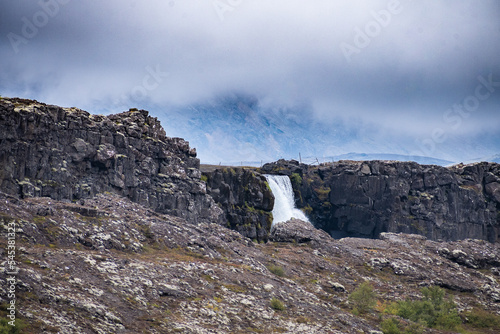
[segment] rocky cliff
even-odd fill
[[[290,160],[264,166],[262,172],[290,175],[299,203],[319,227],[380,239],[358,238],[333,239],[328,233],[298,219],[279,224],[269,230],[273,198],[262,174],[254,170],[241,168],[212,168],[201,173],[195,151],[182,139],[166,137],[157,120],[141,109],[110,116],[91,115],[83,110],[62,108],[27,100],[3,98],[0,107],[0,333],[14,333],[280,333],[447,333],[451,330],[470,333],[498,333],[500,329],[500,245],[476,239],[440,242],[420,235],[387,233],[395,230],[414,231],[435,238],[457,239],[471,236],[495,241],[497,232],[499,192],[498,164],[479,164],[445,169],[408,163],[384,162],[344,162],[321,166],[306,166]],[[422,301],[427,308],[426,317],[440,315],[436,323],[407,316]],[[438,288],[442,299],[427,301],[423,287]],[[361,289],[371,289],[369,306],[361,312],[358,307],[367,301]]]
[[[264,176],[257,172],[246,168],[218,168],[215,169],[203,171],[203,177],[206,181],[207,185],[207,193],[212,196],[224,212],[227,220],[227,226],[239,232],[246,237],[260,241],[267,241],[272,223],[272,211],[274,204],[274,197]]]
[[[206,219],[215,222],[223,222],[224,218],[220,209],[206,193],[206,186],[202,181],[195,149],[191,149],[184,139],[167,137],[158,120],[148,115],[148,111],[132,109],[124,113],[106,116],[94,115],[76,108],[63,108],[30,100],[1,98],[0,106],[0,191],[22,198],[44,196],[57,200],[76,201],[94,196],[99,193],[109,192],[123,196],[159,212],[172,214],[194,222]]]
[[[500,223],[500,165],[493,163],[481,163],[469,165],[459,165],[448,168],[431,165],[421,165],[411,162],[379,161],[356,162],[352,161],[344,161],[318,166],[303,165],[297,161],[280,161],[263,166],[262,172],[289,175],[292,181],[298,206],[308,213],[315,226],[329,232],[338,237],[347,236],[376,237],[382,232],[399,232],[421,234],[432,240],[455,240],[473,238],[495,242],[498,238]]]

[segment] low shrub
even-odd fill
[[[393,318],[389,318],[382,321],[381,325],[381,329],[384,334],[400,334],[401,332],[400,328],[399,327],[399,321]]]
[[[395,318],[391,317],[382,321],[381,325],[381,329],[384,334],[422,334],[424,331],[425,325],[418,323],[403,323]]]
[[[297,173],[292,173],[290,177],[292,185],[293,184],[297,189],[302,183],[302,177]]]
[[[473,310],[464,314],[465,322],[472,327],[477,328],[486,328],[494,330],[500,331],[500,316],[491,313],[484,310],[477,309],[473,309]]]
[[[283,268],[280,266],[275,265],[271,264],[272,265],[267,266],[268,270],[272,273],[280,277],[283,277],[285,273]]]
[[[398,303],[397,315],[401,317],[417,323],[420,322],[424,322],[428,327],[446,330],[454,330],[461,324],[461,320],[458,314],[455,303],[449,299],[445,298],[445,291],[437,286],[426,288],[422,288],[421,292],[423,296],[422,300],[418,300],[414,301],[410,300],[403,301]]]
[[[271,308],[278,311],[284,311],[286,308],[284,304],[278,299],[276,298],[272,298],[270,302]]]
[[[375,306],[377,301],[375,292],[372,286],[369,282],[362,282],[349,296],[349,300],[353,305],[353,312],[361,314],[366,313],[372,310]]]

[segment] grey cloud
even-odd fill
[[[220,1],[98,1],[50,0],[44,3],[59,3],[59,9],[26,44],[18,44],[19,52],[15,53],[7,36],[10,31],[22,36],[23,17],[31,20],[42,7],[35,1],[8,1],[2,4],[0,29],[1,35],[0,92],[5,95],[15,94],[64,105],[73,105],[92,110],[111,102],[109,109],[120,108],[129,103],[154,105],[189,104],[231,91],[242,91],[278,105],[309,105],[308,111],[323,122],[360,122],[367,126],[382,128],[423,136],[443,124],[443,112],[474,92],[478,76],[499,75],[500,5],[495,1],[376,1],[266,1],[262,0]],[[499,95],[497,91],[487,101],[481,102],[480,110],[461,124],[460,129],[448,130],[452,134],[492,131],[492,124],[500,124]],[[391,6],[399,8],[397,14],[392,13],[386,25],[379,24],[379,31],[369,36],[369,44],[347,59],[341,47],[343,42],[356,47],[356,33],[376,24],[375,16],[388,11]],[[158,67],[169,75],[138,99],[133,96],[143,84],[149,68]],[[218,3],[226,4],[222,11],[213,6]]]

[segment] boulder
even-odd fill
[[[314,227],[311,223],[293,218],[287,221],[275,224],[271,229],[270,237],[269,238],[271,241],[280,242],[309,243],[320,244],[325,240],[331,240],[331,237],[325,232]]]

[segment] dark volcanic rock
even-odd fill
[[[229,227],[236,230],[247,237],[261,241],[267,240],[272,222],[272,211],[274,204],[274,197],[271,190],[268,185],[265,177],[255,171],[243,168],[219,168],[215,170],[203,172],[204,177],[206,177],[207,187],[207,191],[225,212]]]
[[[205,219],[223,223],[222,212],[207,194],[205,185],[200,179],[199,161],[195,152],[184,139],[167,137],[158,120],[149,116],[147,111],[134,109],[123,113],[109,116],[93,115],[77,108],[63,108],[27,100],[2,98],[0,104],[0,190],[22,198],[43,196],[58,200],[76,201],[94,196],[99,193],[109,192],[124,196],[159,212],[172,214],[194,222]]]
[[[370,161],[363,162],[345,161],[317,166],[304,165],[297,162],[281,160],[275,163],[263,165],[262,172],[267,173],[290,175],[298,206],[305,209],[314,225],[336,236],[347,236],[376,237],[382,232],[399,232],[419,234],[433,240],[455,240],[473,238],[495,242],[498,237],[500,222],[500,165],[493,163],[481,163],[469,165],[459,165],[448,168],[430,165],[420,165],[414,162]]]

